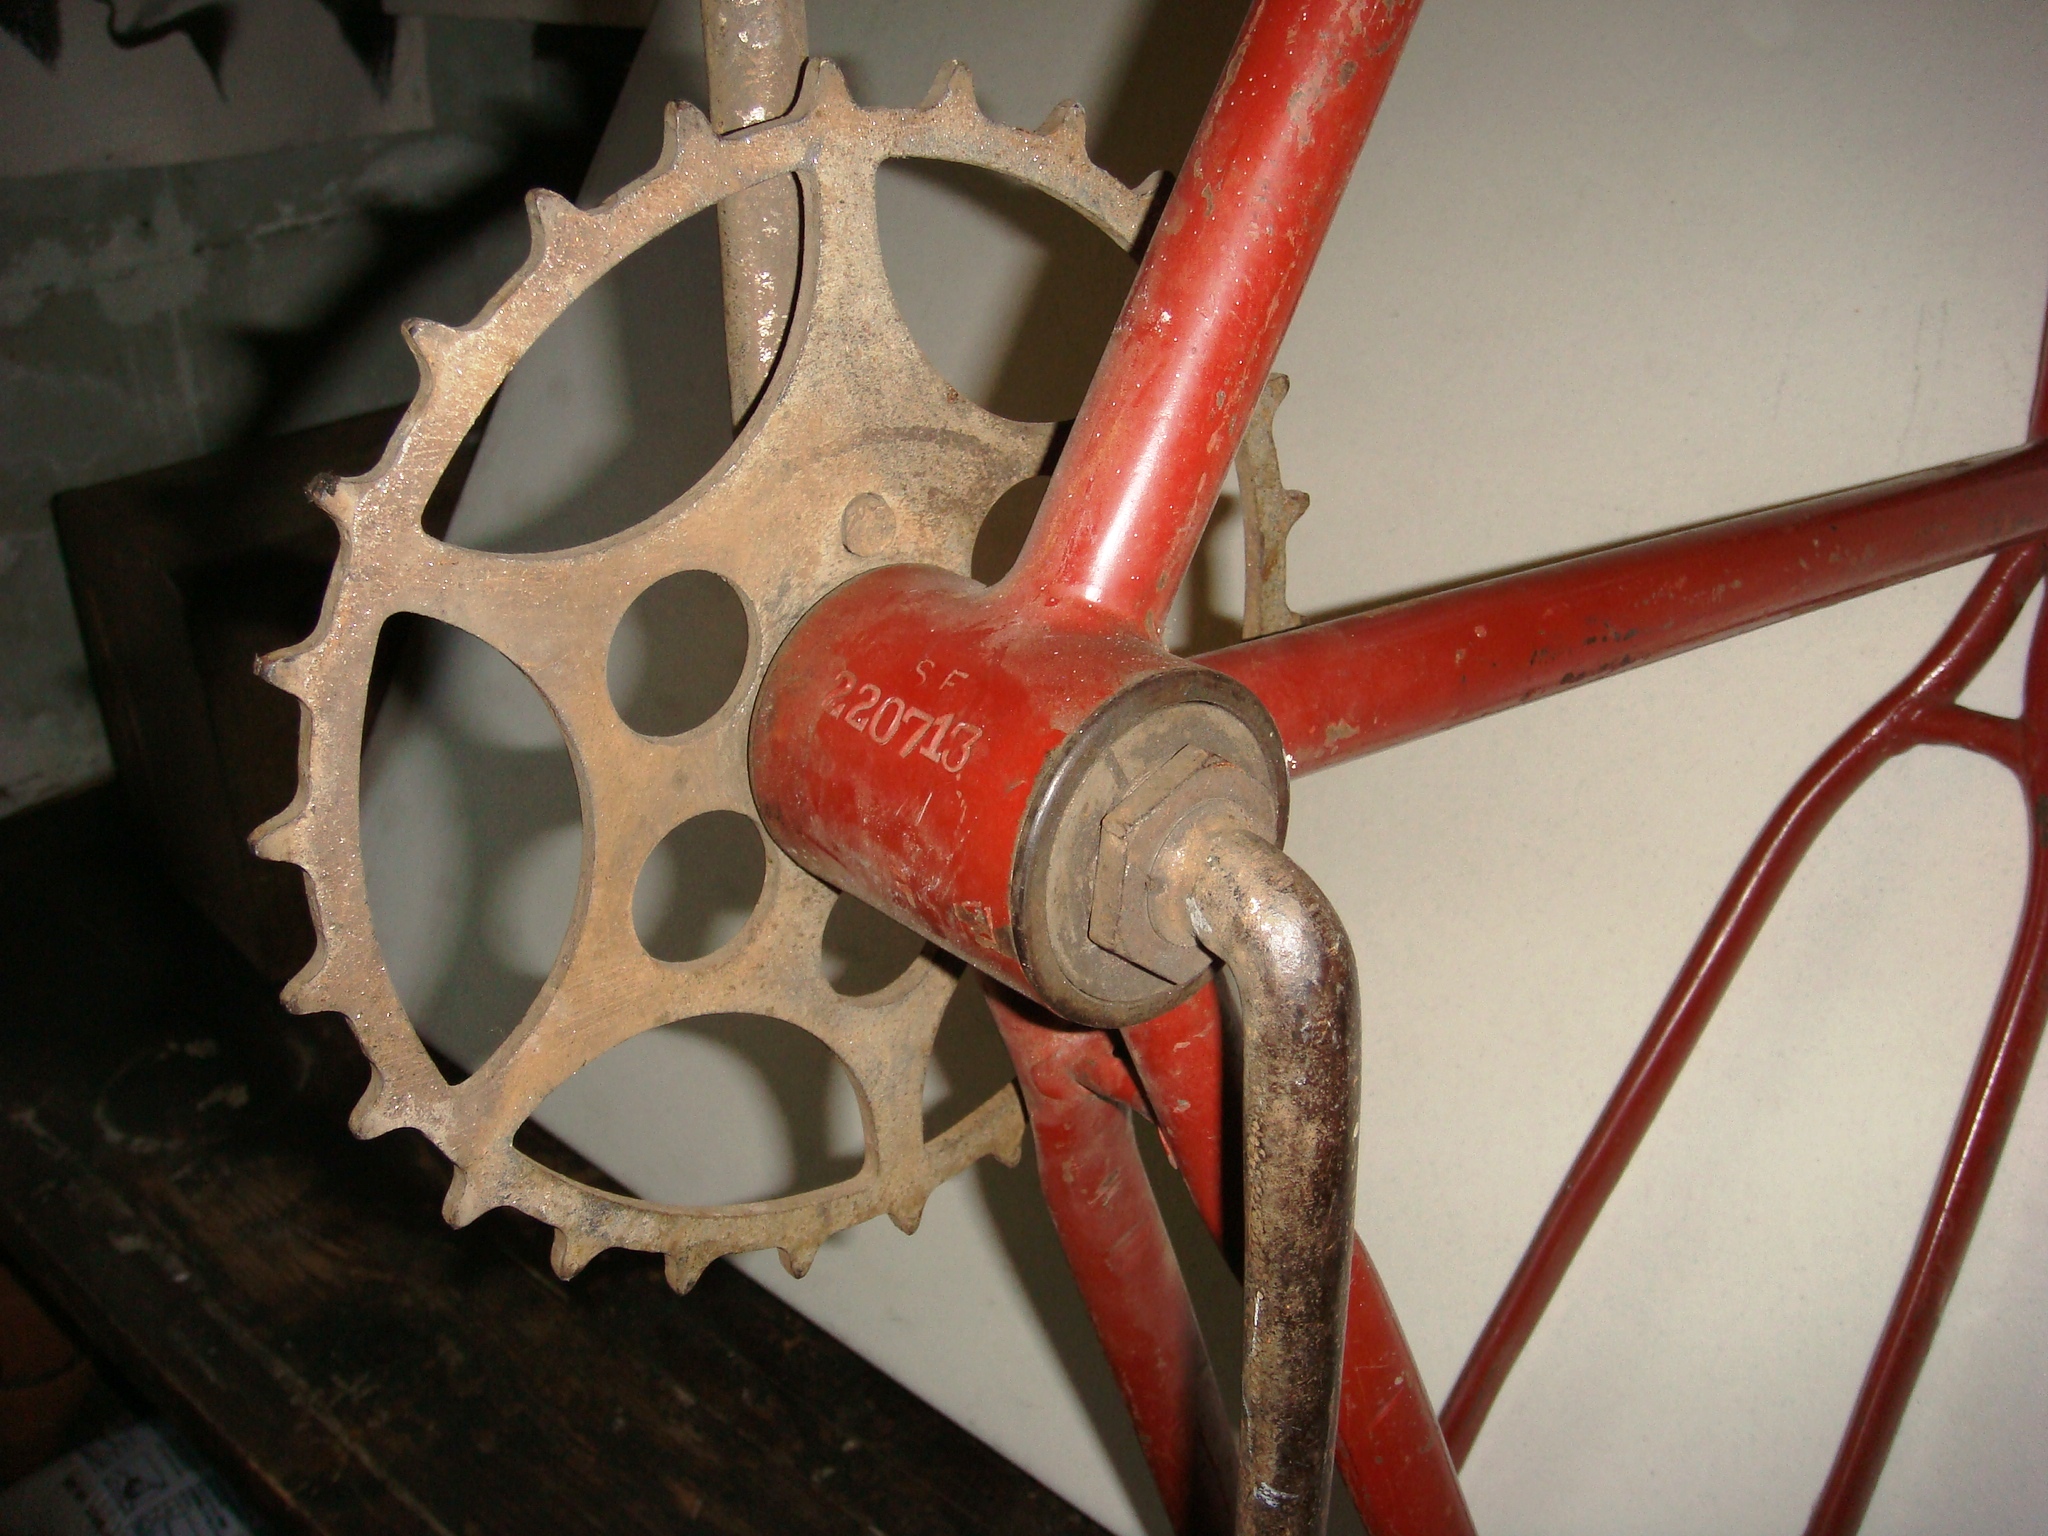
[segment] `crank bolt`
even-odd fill
[[[1234,763],[1191,744],[1139,778],[1104,817],[1088,932],[1098,945],[1176,985],[1191,981],[1207,969],[1211,958],[1198,944],[1184,912],[1176,910],[1167,879],[1172,855],[1193,826],[1222,816],[1263,835],[1270,834],[1278,812],[1272,794]]]

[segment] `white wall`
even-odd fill
[[[1288,480],[1316,498],[1292,545],[1295,606],[1317,612],[2012,443],[2022,432],[2048,283],[2048,11],[2037,5],[1429,0],[1279,364],[1295,381],[1278,430]],[[1768,1531],[1797,1527],[1818,1488],[1914,1229],[2004,956],[2024,876],[2020,801],[1995,767],[1926,750],[1886,769],[1826,836],[1793,887],[1501,1399],[1467,1472],[1486,1531]],[[1973,578],[1960,569],[1301,782],[1290,844],[1345,912],[1366,972],[1366,1099],[1360,1216],[1433,1390],[1444,1391],[1583,1133],[1750,836],[1807,761],[1925,650]],[[1160,1524],[1025,1172],[993,1169],[942,1189],[913,1240],[881,1224],[835,1240],[801,1283],[759,1255],[745,1269],[1119,1532]],[[549,727],[458,655],[376,744],[370,844],[379,915],[403,987],[458,1056],[486,1038],[459,1002],[501,1007],[547,969],[574,869],[573,802],[540,767]],[[575,313],[509,388],[456,534],[507,539],[520,523],[668,499],[721,443],[711,246],[699,240]],[[2030,1098],[1867,1530],[2032,1530],[2048,1493],[2048,1098]],[[913,102],[942,58],[969,59],[991,115],[1030,125],[1063,95],[1087,102],[1098,150],[1127,178],[1176,153],[1233,23],[1229,6],[810,2],[814,51],[844,59],[863,100]],[[768,1191],[859,1146],[849,1100],[718,1038],[663,1030],[616,1052],[549,1101],[548,1124],[649,1196]],[[909,174],[886,183],[884,236],[906,316],[940,368],[979,399],[1070,407],[1085,366],[1017,362],[1052,330],[1098,339],[1115,301],[1114,268]],[[651,107],[690,82],[693,3],[665,4],[592,186],[616,185],[652,156]],[[962,1019],[933,1091],[962,1097],[1001,1071],[991,1040]],[[1196,594],[1235,610],[1235,522],[1222,519]],[[2006,653],[1971,697],[2011,709],[2019,667]],[[1212,1261],[1198,1278],[1225,1335],[1231,1303]]]

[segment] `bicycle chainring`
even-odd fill
[[[566,1279],[610,1246],[663,1254],[669,1283],[685,1291],[715,1256],[773,1247],[801,1275],[827,1236],[882,1213],[912,1231],[934,1186],[984,1154],[1017,1160],[1024,1121],[1012,1086],[927,1142],[921,1100],[932,1042],[955,978],[928,953],[874,996],[840,996],[824,973],[820,938],[835,895],[763,838],[768,865],[760,900],[741,932],[712,955],[675,964],[650,957],[635,935],[630,902],[642,864],[669,830],[710,810],[754,815],[745,761],[750,710],[768,658],[817,598],[873,564],[919,561],[965,571],[981,517],[1006,489],[1040,470],[1054,429],[1000,418],[963,399],[925,361],[896,309],[883,267],[873,195],[879,164],[896,157],[954,161],[999,172],[1068,204],[1128,249],[1136,241],[1154,186],[1129,189],[1087,159],[1079,110],[1064,104],[1036,132],[998,126],[981,115],[966,70],[950,64],[919,108],[869,111],[855,106],[836,67],[816,61],[789,116],[719,139],[695,107],[672,105],[658,166],[591,211],[544,191],[529,195],[530,257],[470,325],[407,324],[422,385],[375,469],[313,488],[342,537],[321,620],[305,643],[264,659],[262,675],[302,703],[300,786],[292,804],[253,838],[261,856],[302,866],[318,939],[314,957],[283,994],[292,1010],[345,1013],[374,1071],[350,1124],[360,1137],[412,1126],[455,1165],[443,1213],[455,1226],[507,1205],[555,1227],[554,1269]],[[645,522],[608,539],[551,554],[501,554],[456,547],[422,531],[423,508],[455,452],[523,352],[602,274],[659,234],[747,187],[794,173],[802,189],[804,237],[799,290],[783,355],[744,433],[698,486]],[[359,831],[361,745],[371,664],[384,622],[399,612],[420,613],[475,634],[514,662],[547,701],[566,741],[580,790],[584,856],[573,915],[552,972],[517,1027],[470,1077],[452,1086],[434,1064],[395,992],[373,929]],[[612,1045],[668,1022],[716,1013],[772,1015],[818,1037],[846,1067],[860,1100],[867,1149],[859,1172],[829,1187],[747,1204],[687,1208],[623,1197],[568,1178],[514,1148],[513,1134],[553,1089]],[[638,735],[617,716],[604,676],[611,636],[636,596],[679,571],[713,571],[739,594],[751,627],[746,664],[733,694],[705,724],[668,739]],[[886,538],[874,538],[874,500],[864,500],[865,536],[848,539],[850,502],[879,496]]]

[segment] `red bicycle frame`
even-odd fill
[[[2026,445],[2008,452],[1667,534],[1207,654],[1202,661],[1250,686],[1280,726],[1291,773],[1306,773],[1839,600],[1997,551],[1997,556],[1929,657],[1817,761],[1775,813],[1733,879],[1561,1189],[1437,1418],[1364,1247],[1355,1245],[1340,1412],[1339,1464],[1369,1529],[1417,1533],[1471,1529],[1455,1475],[1506,1376],[1799,861],[1831,817],[1882,763],[1916,745],[1942,743],[1982,753],[2013,771],[2025,791],[2034,847],[2020,932],[1916,1245],[1808,1531],[1851,1532],[1862,1519],[1982,1207],[2048,1012],[2048,641],[2037,631],[2020,719],[1989,716],[1955,702],[2007,633],[2043,572],[2048,515],[2048,348]],[[1248,19],[1165,211],[1008,589],[1156,640],[1417,11],[1402,0],[1261,0]],[[1213,989],[1113,1040],[1054,1028],[1011,999],[994,1002],[1030,1108],[1044,1193],[1177,1530],[1227,1524],[1228,1419],[1133,1140],[1132,1113],[1153,1121],[1212,1233],[1227,1246],[1231,1188],[1223,1036]]]

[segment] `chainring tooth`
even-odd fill
[[[552,1268],[567,1280],[612,1246],[662,1254],[668,1284],[686,1292],[715,1257],[772,1247],[799,1277],[831,1235],[880,1214],[914,1232],[933,1188],[984,1155],[1016,1163],[1024,1119],[1012,1085],[927,1141],[920,1107],[930,1051],[953,979],[927,954],[880,994],[847,999],[823,975],[822,929],[834,895],[762,837],[768,859],[760,897],[740,932],[713,954],[681,963],[648,956],[632,930],[629,897],[638,868],[667,830],[711,809],[754,815],[744,762],[745,729],[765,658],[815,599],[867,565],[911,558],[964,571],[981,511],[1039,467],[1052,428],[1007,421],[963,400],[924,361],[889,295],[873,218],[873,173],[885,158],[936,158],[994,169],[1064,202],[1131,249],[1160,178],[1129,189],[1088,160],[1081,109],[1061,102],[1035,131],[993,125],[980,111],[966,66],[948,63],[917,109],[862,110],[831,61],[813,61],[790,115],[721,138],[688,102],[669,107],[657,165],[592,210],[543,189],[527,197],[531,242],[525,262],[465,327],[413,320],[403,329],[422,376],[414,401],[370,472],[315,482],[308,493],[340,529],[341,547],[318,625],[303,643],[262,659],[260,675],[301,702],[301,782],[293,803],[251,837],[258,855],[302,867],[316,931],[316,954],[283,993],[292,1010],[346,1013],[373,1073],[349,1123],[359,1137],[408,1126],[424,1132],[454,1164],[443,1215],[456,1227],[507,1204],[555,1227]],[[456,449],[527,347],[608,269],[668,229],[748,186],[794,172],[807,202],[804,272],[784,353],[745,433],[698,487],[635,527],[596,543],[545,555],[495,555],[441,543],[423,532],[423,508]],[[382,623],[397,612],[422,612],[475,634],[514,663],[550,704],[578,775],[586,856],[573,915],[553,969],[526,1016],[475,1073],[452,1087],[435,1067],[393,988],[372,927],[359,844],[359,767],[368,670]],[[807,1030],[837,1055],[860,1100],[867,1153],[860,1171],[835,1185],[769,1200],[707,1207],[660,1204],[597,1190],[516,1151],[511,1136],[552,1089],[612,1045],[669,1020],[715,1012],[766,1014]],[[632,598],[665,574],[712,570],[741,595],[751,632],[743,677],[712,719],[674,738],[643,738],[617,718],[602,676],[610,635]],[[839,511],[856,494],[894,496],[903,532],[894,548],[858,558],[840,542]]]

